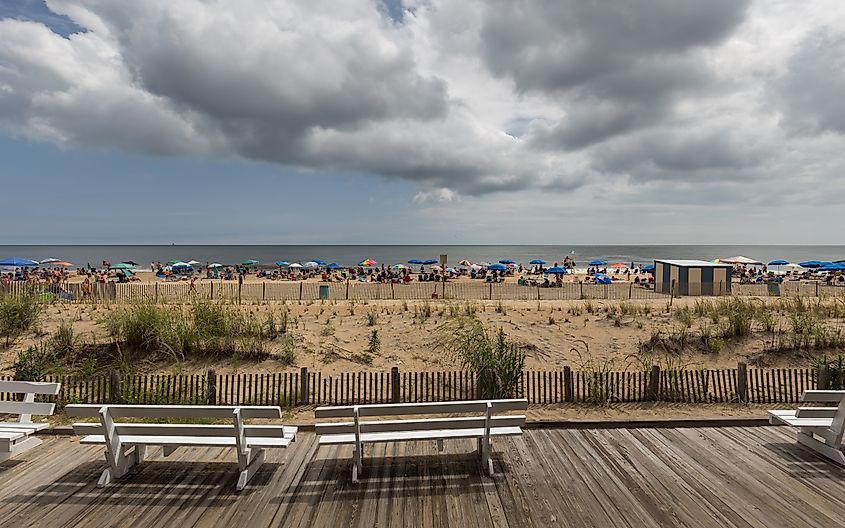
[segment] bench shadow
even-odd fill
[[[288,489],[279,490],[270,502],[312,502],[330,493],[333,499],[361,500],[368,497],[388,494],[394,498],[418,497],[482,493],[485,487],[496,484],[511,468],[501,455],[492,454],[495,476],[487,476],[477,453],[458,454],[450,453],[387,457],[364,458],[363,471],[357,484],[352,483],[352,460],[348,458],[332,459],[315,459],[307,463],[300,480]]]
[[[235,489],[239,473],[237,463],[224,462],[158,461],[146,461],[130,470],[129,474],[103,488],[96,488],[97,480],[106,466],[103,462],[86,462],[61,476],[53,482],[33,488],[31,492],[10,496],[3,499],[4,503],[23,503],[36,505],[76,504],[83,505],[90,504],[116,506],[132,505],[136,506],[153,505],[157,507],[174,508],[198,506],[225,506],[235,504],[240,498],[266,489],[271,486],[277,472],[284,464],[265,462],[254,475],[245,489],[239,492]]]
[[[763,448],[770,452],[771,457],[782,461],[786,463],[785,471],[792,476],[800,478],[823,479],[834,479],[838,481],[845,479],[845,467],[796,442],[771,442],[762,444]]]

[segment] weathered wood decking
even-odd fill
[[[494,441],[495,479],[484,478],[471,441],[446,441],[444,454],[438,454],[434,442],[367,446],[363,481],[357,486],[350,484],[350,447],[317,447],[313,434],[303,433],[288,450],[270,450],[267,463],[243,492],[235,493],[234,452],[220,449],[181,449],[164,462],[156,449],[148,461],[123,481],[100,490],[94,485],[104,465],[100,448],[79,445],[74,437],[47,438],[43,446],[0,465],[0,526],[179,526],[223,526],[234,528],[269,526],[636,526],[845,526],[845,470],[796,445],[789,429],[769,427],[685,429],[528,430],[523,437]]]

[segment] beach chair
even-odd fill
[[[32,436],[36,432],[46,428],[50,425],[46,422],[36,423],[32,422],[32,415],[48,416],[53,414],[55,407],[54,403],[35,402],[35,395],[57,395],[62,384],[56,383],[17,381],[0,381],[0,393],[23,395],[22,401],[0,401],[0,414],[18,415],[17,421],[0,421],[0,462],[7,460],[14,455],[25,451],[41,444],[41,440]]]
[[[807,390],[801,395],[801,404],[828,404],[828,406],[800,406],[795,410],[772,410],[768,411],[770,423],[788,425],[797,429],[797,442],[802,445],[839,464],[845,465],[845,454],[842,447],[843,432],[845,432],[845,391],[821,390]]]
[[[148,446],[162,446],[165,458],[181,447],[228,447],[236,449],[239,475],[236,488],[240,492],[263,463],[266,448],[286,448],[295,438],[298,428],[279,424],[265,425],[247,425],[244,420],[252,418],[281,419],[282,409],[277,406],[128,405],[67,405],[65,410],[69,416],[100,419],[96,422],[73,423],[73,431],[82,437],[81,444],[106,445],[105,455],[108,466],[103,472],[97,485],[103,487],[128,473],[133,466],[143,461]],[[183,420],[181,423],[133,423],[115,422],[120,418]],[[202,419],[232,420],[230,424],[219,425],[187,423]]]
[[[352,483],[357,483],[363,470],[363,450],[365,444],[372,443],[435,440],[439,451],[443,450],[443,440],[468,438],[477,440],[482,465],[491,477],[494,473],[491,455],[493,437],[520,436],[525,422],[525,415],[496,415],[501,412],[527,409],[527,399],[506,399],[502,400],[488,400],[362,405],[334,407],[320,407],[315,410],[315,418],[347,418],[342,422],[319,422],[314,426],[320,445],[353,445]],[[394,419],[401,415],[464,414],[460,417],[411,419]],[[369,417],[393,417],[387,420],[364,420]]]

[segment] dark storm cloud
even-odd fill
[[[812,134],[820,132],[830,132],[845,134],[845,54],[845,33],[835,31],[829,28],[822,28],[809,34],[800,44],[787,63],[787,71],[774,84],[775,91],[783,105],[786,125],[793,132],[804,134]]]

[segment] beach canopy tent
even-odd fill
[[[504,260],[500,260],[499,263],[507,265],[508,264],[515,264],[515,261],[508,259],[502,259]]]
[[[133,265],[125,263],[118,263],[110,266],[111,271],[112,270],[118,270],[131,269],[135,267]]]
[[[423,261],[419,259],[412,259],[408,261],[408,264],[413,264],[418,265],[423,264]]]
[[[611,284],[612,282],[611,278],[604,274],[600,273],[593,274],[596,284]]]
[[[422,264],[427,265],[439,264],[438,263],[439,261],[435,259],[427,259],[422,262]]]
[[[277,261],[276,260],[275,265],[281,267],[285,266],[289,266],[291,264],[287,261]]]
[[[250,259],[246,259],[248,260],[244,260],[241,264],[245,266],[253,266],[259,264],[259,262],[258,260]]]
[[[542,265],[546,264],[546,261],[539,259],[534,259],[529,262],[529,264],[534,265]]]
[[[804,268],[819,268],[828,264],[832,264],[830,262],[824,261],[811,260],[809,261],[800,262],[799,265]]]
[[[832,262],[834,263],[845,263],[845,259],[841,259],[843,260],[838,260]]]
[[[20,258],[16,257],[12,257],[0,261],[0,266],[5,267],[29,267],[38,266],[40,262],[33,260]]]
[[[343,269],[345,267],[338,263],[334,263],[334,262],[329,264],[325,267],[329,270]]]
[[[565,268],[558,266],[554,267],[552,267],[545,270],[544,273],[549,274],[567,274],[568,270]]]
[[[589,266],[602,266],[607,265],[607,262],[603,260],[593,260],[588,263]]]
[[[505,265],[499,264],[492,264],[487,268],[493,271],[504,271],[507,269]]]
[[[773,260],[769,262],[768,263],[769,266],[780,266],[789,264],[789,262],[785,260],[779,259],[777,260]]]
[[[731,264],[752,265],[762,265],[762,262],[742,256],[736,256],[732,257],[723,259],[719,259],[721,263]]]

